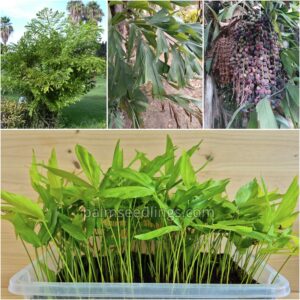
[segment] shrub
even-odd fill
[[[230,282],[230,271],[238,272],[242,283],[251,283],[253,276],[261,266],[267,262],[271,254],[282,253],[289,256],[294,255],[298,249],[298,238],[292,234],[292,227],[298,215],[294,210],[296,206],[299,193],[297,178],[294,179],[286,193],[268,192],[263,179],[261,184],[255,179],[240,188],[231,202],[225,190],[230,180],[207,180],[199,183],[196,176],[208,162],[196,168],[192,166],[191,157],[199,149],[199,143],[183,153],[178,159],[175,154],[176,148],[168,137],[165,153],[150,160],[144,153],[137,151],[135,156],[127,166],[124,162],[123,151],[118,143],[115,149],[111,166],[104,172],[93,156],[82,146],[76,145],[75,152],[79,162],[77,168],[81,168],[87,178],[83,179],[74,173],[59,169],[54,149],[47,164],[38,164],[34,155],[30,173],[32,185],[38,195],[38,203],[34,202],[26,197],[2,191],[4,219],[13,223],[17,235],[25,242],[35,248],[38,259],[36,272],[39,280],[85,282],[141,282],[212,283],[212,273],[216,274],[215,282],[224,283]],[[50,260],[57,268],[51,271],[42,260]],[[242,265],[243,272],[231,261],[231,256]],[[42,174],[40,168],[47,172]]]
[[[3,88],[17,91],[28,99],[29,114],[35,119],[42,121],[46,127],[53,127],[58,114],[61,109],[80,99],[82,95],[92,88],[96,73],[105,73],[105,60],[96,56],[96,52],[100,41],[101,29],[93,22],[89,22],[82,24],[72,24],[66,21],[63,13],[49,9],[44,9],[26,26],[27,30],[24,35],[17,44],[10,46],[9,50],[3,57],[2,67],[3,71]]]
[[[1,128],[25,128],[30,127],[30,119],[28,107],[25,103],[20,103],[20,104],[14,101],[10,101],[4,100],[2,98],[1,105]]]

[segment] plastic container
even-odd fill
[[[286,278],[279,274],[273,284],[270,284],[277,273],[271,266],[267,265],[259,270],[254,277],[260,284],[166,284],[144,283],[135,283],[131,284],[125,283],[66,283],[44,282],[37,282],[34,273],[32,266],[29,265],[17,273],[10,279],[9,286],[9,291],[14,294],[21,295],[25,298],[30,299],[106,299],[114,298],[115,299],[196,299],[211,298],[215,299],[219,298],[224,299],[228,298],[241,299],[250,298],[271,299],[286,297],[290,292],[289,282]]]

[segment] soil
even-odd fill
[[[144,85],[142,89],[145,93],[148,99],[148,106],[146,111],[142,113],[143,124],[143,128],[152,129],[166,129],[170,128],[175,129],[185,129],[189,128],[196,129],[202,128],[202,79],[192,79],[189,86],[182,89],[178,90],[173,87],[165,81],[163,82],[165,90],[167,94],[179,94],[199,99],[199,104],[197,105],[190,103],[189,108],[194,111],[197,117],[185,111],[182,107],[167,99],[163,100],[155,99],[152,97],[151,90],[152,89],[151,85]],[[132,128],[132,123],[126,115],[124,117],[124,128]]]
[[[142,254],[141,260],[142,258],[143,274],[143,281],[137,267],[139,264],[138,254],[137,256],[134,252],[130,254],[133,261],[133,266],[134,282],[139,283],[143,282],[148,283],[154,283],[156,282],[155,278],[151,275],[149,268],[150,262],[150,255]],[[242,279],[245,271],[240,268],[230,257],[227,257],[227,261],[231,260],[230,261],[231,266],[229,274],[229,284],[238,284],[242,283]],[[217,254],[216,260],[214,268],[212,272],[211,277],[210,283],[214,283],[219,284],[221,280],[221,267],[220,263],[223,258],[223,254]],[[102,263],[103,267],[102,269],[105,282],[110,282],[108,275],[108,272],[104,271],[108,270],[106,258],[102,256]],[[64,275],[66,272],[65,270],[61,270],[57,275],[57,282],[65,282],[67,281]],[[84,256],[81,258],[84,266],[85,272],[87,275],[89,272],[89,264],[87,259]],[[194,274],[191,279],[190,283],[206,283],[208,274],[204,274],[202,282],[197,282],[195,274]],[[101,282],[100,270],[96,269],[97,263],[96,257],[94,259],[93,265],[94,264],[96,271],[96,276],[99,280],[96,282]],[[160,283],[167,283],[162,275],[160,279]],[[253,279],[248,282],[251,284],[256,284],[257,282]],[[180,273],[182,269],[182,261],[179,265]],[[173,270],[171,270],[171,274],[173,274]],[[224,283],[226,283],[224,278]],[[77,268],[80,269],[80,267]]]

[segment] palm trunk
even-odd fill
[[[207,75],[205,79],[205,91],[204,110],[204,121],[203,128],[213,128],[213,96],[214,92],[213,85],[213,80],[211,76]]]

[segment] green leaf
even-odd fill
[[[81,226],[76,225],[71,223],[64,223],[60,226],[62,226],[63,230],[67,232],[70,236],[79,241],[86,241],[87,239],[85,235],[82,230]]]
[[[53,202],[52,205],[51,209],[48,210],[45,215],[45,221],[46,225],[43,223],[38,234],[38,236],[40,240],[43,245],[47,245],[51,238],[50,233],[52,235],[53,235],[57,227],[58,215],[58,213],[56,205]],[[47,225],[47,229],[46,227]]]
[[[199,229],[206,228],[215,230],[219,230],[232,231],[234,232],[246,234],[251,232],[253,231],[251,227],[236,225],[232,225],[232,226],[220,224],[217,223],[217,224],[208,225],[204,224],[193,224],[192,226],[195,228]]]
[[[176,182],[176,181],[180,174],[181,166],[181,162],[182,158],[181,156],[175,164],[174,168],[172,172],[169,180],[167,184],[167,188],[168,190],[172,188]]]
[[[199,142],[195,145],[190,148],[187,152],[188,156],[191,157],[192,157],[193,154],[200,149],[200,145],[202,144],[203,140],[199,140],[201,141]]]
[[[59,177],[54,175],[53,173],[49,172],[48,171],[48,176],[49,182],[51,186],[51,187],[56,188],[60,188],[61,186],[61,181]],[[49,159],[48,164],[50,167],[57,168],[58,166],[56,152],[54,148],[51,153],[51,155]]]
[[[232,18],[235,11],[238,6],[239,5],[240,5],[239,1],[238,3],[233,4],[229,6],[226,10],[226,12],[223,17],[223,20],[228,20]]]
[[[41,165],[52,173],[60,177],[65,179],[70,182],[77,185],[82,186],[89,188],[90,188],[94,187],[79,177],[72,173],[59,169],[50,167],[45,165]]]
[[[159,28],[158,28],[156,32],[157,37],[156,42],[157,40],[156,57],[159,58],[160,56],[160,55],[164,53],[168,53],[169,49],[167,40],[166,39],[163,31]]]
[[[50,186],[50,194],[60,201],[62,198],[61,188],[62,186],[61,178],[53,173],[51,172],[49,172],[47,173]],[[57,168],[58,166],[56,152],[54,148],[51,153],[51,155],[48,162],[49,167]]]
[[[243,205],[247,204],[247,201],[256,197],[258,193],[258,189],[259,187],[256,179],[254,179],[254,180],[241,187],[236,194],[235,199],[235,203],[236,203],[238,207],[242,207]]]
[[[135,24],[133,24],[133,23],[129,25],[129,35],[128,40],[127,55],[127,59],[129,60],[131,56],[131,55],[134,45],[136,38],[136,28],[137,28]]]
[[[218,23],[215,23],[215,26],[212,38],[212,42],[216,40],[215,39],[219,36],[220,31],[220,27]]]
[[[131,91],[128,91],[131,100],[130,100],[134,106],[134,110],[137,112],[145,112],[148,106],[148,99],[142,91],[138,88],[137,88],[132,91],[132,95],[131,96]]]
[[[172,18],[171,18],[167,9],[162,9],[155,14],[153,16],[147,17],[145,19],[148,23],[152,25],[156,25],[158,27],[162,26],[163,28],[166,24],[171,23]],[[178,27],[179,29],[179,26]]]
[[[226,186],[227,186],[230,180],[229,179],[226,179],[222,180],[210,180],[209,184],[203,191],[203,193],[206,198],[210,198],[214,196],[222,193],[226,190]]]
[[[84,172],[86,176],[94,187],[98,189],[100,182],[100,168],[97,162],[93,156],[83,147],[79,145],[76,145],[75,149],[76,155]]]
[[[206,53],[208,47],[209,39],[209,34],[211,29],[212,23],[213,25],[213,20],[210,20],[208,24],[205,26],[204,33],[204,52]]]
[[[120,140],[118,140],[118,141],[115,148],[113,157],[112,168],[114,169],[118,169],[123,168],[123,151],[120,147]]]
[[[283,49],[280,54],[281,61],[285,70],[288,74],[292,78],[297,71],[298,69],[299,62],[297,58],[295,58],[299,52],[297,51],[299,50],[295,49],[298,53],[292,53],[288,51],[290,49]]]
[[[247,125],[247,128],[258,128],[258,124],[256,111],[254,110],[250,112],[249,121]]]
[[[208,73],[209,74],[211,69],[212,63],[212,58],[207,58],[205,61],[205,69],[206,73]]]
[[[252,227],[246,226],[234,225],[230,226],[217,223],[218,224],[208,225],[200,224],[194,225],[196,224],[191,225],[195,228],[200,229],[205,228],[215,230],[221,230],[238,233],[242,236],[251,238],[256,240],[265,241],[270,241],[271,239],[268,235],[257,231],[253,231]]]
[[[30,175],[32,187],[35,189],[35,186],[39,184],[42,178],[37,168],[37,163],[35,153],[33,150],[32,157],[32,163],[30,169]]]
[[[182,41],[182,42],[189,41],[189,36],[181,32],[174,35],[174,36],[177,40]]]
[[[183,152],[181,159],[180,172],[182,179],[186,187],[189,188],[196,182],[196,175],[191,163],[189,155],[185,152]]]
[[[173,187],[176,182],[177,179],[180,174],[181,167],[181,163],[182,157],[180,157],[176,163],[173,170],[170,178],[167,184],[167,189],[169,189]],[[193,146],[187,151],[187,155],[190,157],[197,151],[198,151],[202,142],[202,139],[199,143]]]
[[[284,49],[285,53],[287,53],[288,57],[292,59],[297,66],[299,66],[299,48],[291,48],[289,49]]]
[[[182,1],[175,0],[171,1],[171,2],[179,6],[186,7],[190,6],[190,5],[194,4],[194,1],[188,1],[186,0]]]
[[[296,212],[292,214],[291,215],[281,219],[280,221],[280,225],[283,229],[291,227],[296,221],[299,215],[299,212]]]
[[[168,134],[167,137],[166,146],[166,150],[165,152],[167,157],[171,157],[170,158],[165,164],[165,174],[167,175],[171,174],[174,169],[175,156],[174,153],[174,146],[172,140]]]
[[[279,223],[286,218],[292,215],[297,204],[299,193],[298,177],[295,177],[292,182],[287,191],[284,195],[275,213],[273,222],[274,221],[275,223]]]
[[[299,108],[299,86],[289,83],[288,83],[286,87],[286,89],[289,95],[291,100],[293,101],[297,108],[298,106]]]
[[[41,246],[41,242],[39,238],[32,227],[27,224],[20,214],[16,213],[12,214],[10,214],[2,215],[2,219],[10,221],[13,224],[16,234],[20,236],[21,239],[34,246],[35,247],[39,247]]]
[[[39,220],[44,220],[44,215],[42,210],[37,203],[34,202],[30,199],[24,196],[10,193],[9,192],[1,191],[1,199],[5,201],[7,203],[18,209],[19,213],[25,214],[38,219]]]
[[[270,102],[268,99],[264,98],[257,104],[256,108],[257,116],[260,128],[278,128],[278,126],[273,112],[271,107]]]
[[[105,198],[118,198],[123,200],[124,199],[130,199],[144,197],[148,196],[153,195],[154,191],[151,189],[145,187],[137,186],[124,186],[122,187],[118,187],[105,189],[101,191],[100,192],[100,196],[104,197]]]
[[[144,44],[144,51],[145,63],[144,67],[145,75],[145,82],[152,82],[152,92],[154,96],[163,96],[165,93],[163,85],[159,74],[155,63],[155,58],[152,52],[152,51],[148,45]]]
[[[180,221],[174,210],[173,210],[164,202],[156,195],[154,195],[154,198],[155,200],[158,204],[161,210],[162,209],[168,216],[178,227],[182,228],[181,222]]]
[[[138,1],[131,1],[127,2],[127,6],[128,8],[137,9],[143,9],[148,10],[149,8],[149,3],[148,1],[140,0]]]
[[[185,70],[184,63],[184,62],[179,51],[173,46],[172,49],[172,62],[171,67],[168,74],[168,80],[172,81],[177,83],[179,88],[181,88],[185,86],[186,82],[184,70]]]
[[[171,153],[170,155],[169,153],[167,154],[159,155],[149,162],[143,167],[141,168],[141,172],[145,173],[149,176],[151,177],[155,175],[168,161],[172,159]]]
[[[126,169],[115,170],[111,172],[111,176],[115,176],[123,178],[134,182],[146,187],[151,188],[152,188],[152,180],[147,174],[140,172],[138,172],[129,168],[124,168]]]
[[[126,14],[125,14],[122,12],[117,12],[113,17],[111,20],[111,25],[114,26],[120,23],[126,19]]]
[[[176,226],[166,226],[143,234],[135,235],[135,238],[141,240],[148,240],[156,238],[171,232],[180,231],[181,229],[180,227]]]

